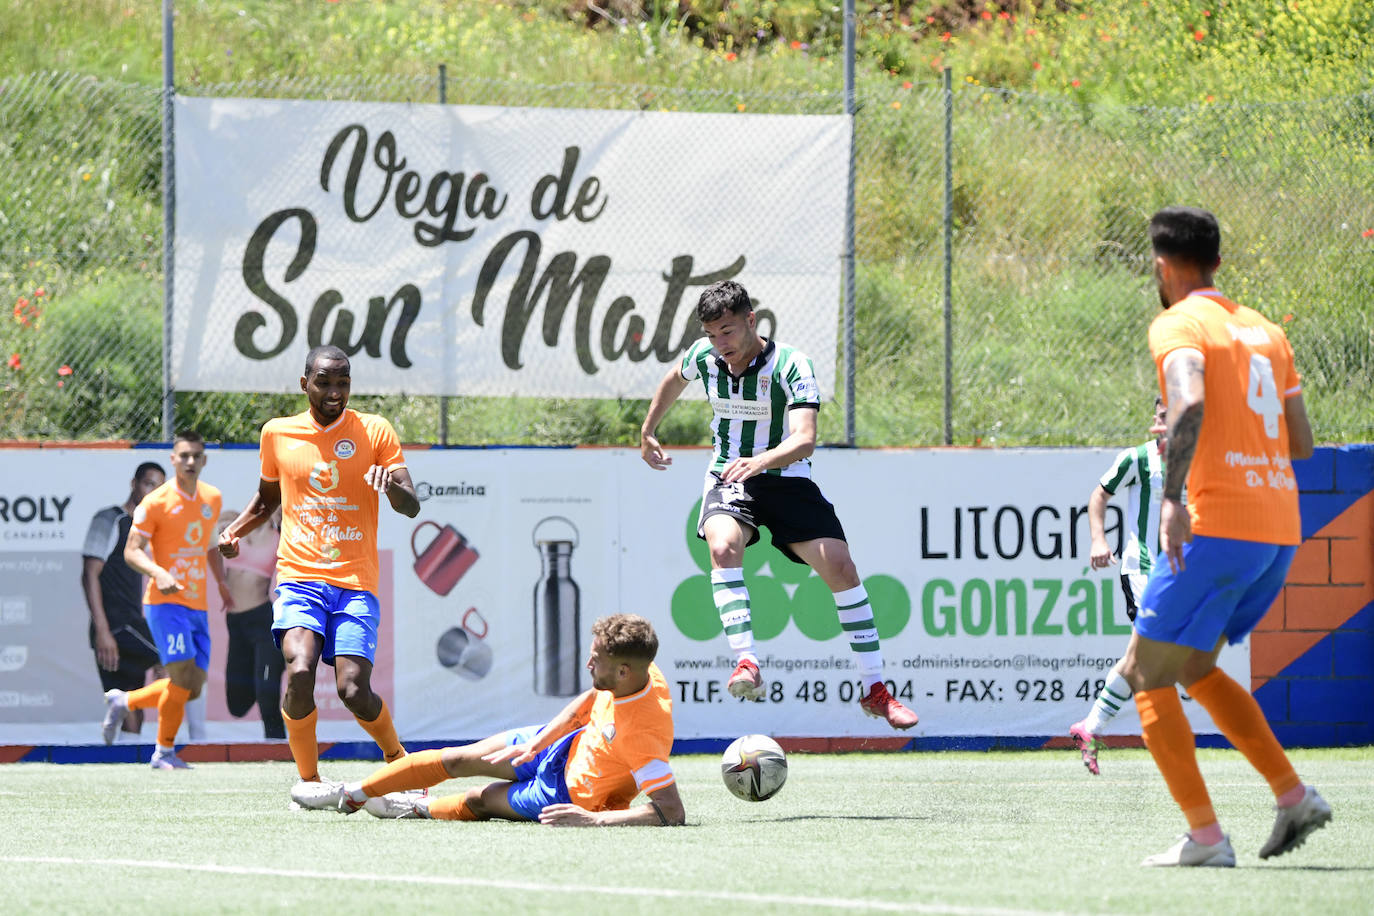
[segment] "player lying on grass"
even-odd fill
[[[668,760],[673,738],[672,705],[668,684],[653,661],[659,644],[651,623],[638,615],[618,614],[600,618],[592,627],[593,639],[587,664],[593,684],[546,725],[516,728],[468,745],[414,753],[383,767],[363,781],[346,785],[337,809],[346,814],[363,809],[380,818],[425,818],[449,820],[525,820],[560,826],[681,825],[686,816]],[[433,798],[413,793],[455,777],[490,776],[498,780],[465,793]],[[629,807],[641,791],[649,798],[645,805]]]

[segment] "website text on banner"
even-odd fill
[[[833,391],[849,127],[844,117],[683,113],[196,98],[178,96],[173,383],[180,390],[293,391],[304,350],[319,343],[336,343],[353,357],[360,393],[618,398],[643,392],[700,332],[691,308],[704,285],[745,273],[769,334],[780,333],[815,357],[818,379]],[[710,147],[712,155],[681,155],[682,151]]]
[[[739,702],[723,693],[732,664],[711,595],[704,545],[694,534],[703,455],[686,455],[665,473],[649,473],[631,450],[458,450],[407,453],[422,510],[414,520],[384,512],[380,528],[383,637],[374,677],[405,740],[474,738],[501,727],[512,704],[549,717],[587,683],[585,631],[595,616],[624,609],[651,618],[662,640],[658,661],[672,687],[678,738],[716,738],[754,732],[800,736],[889,736],[891,729],[859,712],[857,679],[829,590],[807,568],[790,562],[763,540],[746,552],[745,573],[753,598],[754,629],[767,693],[762,703]],[[1115,568],[1090,570],[1086,502],[1110,449],[871,452],[821,449],[815,457],[817,473],[838,506],[875,611],[892,690],[921,714],[915,736],[1059,735],[1078,718],[1127,642],[1128,624]],[[148,450],[40,450],[6,452],[11,481],[0,508],[0,744],[91,744],[97,741],[102,691],[87,638],[89,616],[80,589],[81,549],[90,518],[114,500]],[[224,657],[213,655],[208,686],[207,741],[261,741],[256,711],[240,721],[228,714],[223,697]],[[227,493],[252,493],[259,472],[255,449],[209,449],[216,482]],[[320,740],[366,740],[324,678],[319,678]],[[1249,684],[1248,643],[1222,654],[1227,671]],[[223,615],[211,608],[212,647],[228,645]],[[1107,532],[1114,546],[1123,533],[1120,509],[1108,509]],[[1133,714],[1112,723],[1119,734],[1136,733]],[[1213,731],[1204,715],[1187,703],[1198,731]]]

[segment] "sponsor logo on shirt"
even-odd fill
[[[332,462],[318,462],[312,467],[309,477],[309,482],[312,487],[319,492],[324,493],[330,492],[338,486],[339,480],[337,461]]]
[[[817,382],[812,378],[803,378],[797,382],[794,388],[795,397],[799,400],[814,401],[819,401],[819,392]]]
[[[193,546],[198,545],[201,541],[203,533],[203,527],[201,522],[198,520],[187,525],[184,535],[186,543]]]
[[[734,401],[713,396],[709,399],[713,410],[718,418],[733,420],[768,420],[771,416],[771,404],[766,401]]]
[[[335,456],[340,459],[345,460],[353,456],[356,451],[356,444],[350,439],[345,438],[335,442],[333,449]]]

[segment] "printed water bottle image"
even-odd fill
[[[580,626],[580,591],[570,572],[571,555],[578,542],[577,527],[566,518],[555,516],[543,519],[534,526],[532,538],[541,559],[541,576],[534,588],[533,605],[534,640],[533,665],[534,690],[536,694],[548,696],[573,696],[580,692],[579,684],[583,661],[579,646]]]

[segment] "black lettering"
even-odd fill
[[[982,546],[981,535],[981,514],[987,511],[989,507],[984,506],[982,507],[969,507],[969,511],[973,517],[973,540],[974,556],[978,559],[988,559],[988,555]]]
[[[276,343],[265,349],[258,347],[254,340],[257,331],[267,325],[267,320],[260,312],[250,311],[240,316],[235,325],[234,347],[247,358],[257,360],[269,359],[281,353],[291,344],[299,325],[295,310],[289,301],[275,292],[266,281],[264,271],[265,252],[276,232],[287,222],[294,219],[300,221],[300,238],[296,252],[285,273],[284,280],[289,284],[302,274],[312,259],[316,246],[317,224],[313,214],[302,208],[289,208],[270,215],[257,227],[245,248],[242,266],[242,276],[249,291],[273,310],[281,321],[281,331]]]
[[[1020,554],[1024,541],[1024,522],[1018,508],[1011,506],[1003,506],[996,514],[994,524],[994,546],[999,556],[1003,559],[1012,559]],[[1003,518],[1009,514],[1014,518],[1016,526],[1016,537],[1014,549],[1010,551],[1004,550],[1002,537],[1003,529]]]
[[[1039,559],[1054,559],[1062,556],[1062,534],[1056,530],[1052,530],[1049,537],[1053,546],[1047,551],[1041,548],[1039,539],[1040,519],[1042,513],[1046,513],[1052,518],[1057,521],[1060,517],[1058,510],[1051,506],[1040,505],[1031,514],[1031,539],[1032,550]]]
[[[921,555],[923,559],[941,559],[948,558],[948,551],[932,551],[929,544],[929,508],[923,506],[920,511],[921,545]]]
[[[354,312],[339,308],[343,297],[335,290],[328,290],[318,298],[311,312],[307,328],[307,340],[312,347],[327,343],[337,346],[350,356],[364,349],[373,358],[382,356],[382,341],[384,328],[393,308],[400,304],[401,309],[392,336],[389,356],[393,364],[400,368],[409,368],[413,364],[406,351],[406,335],[420,313],[421,293],[413,284],[404,284],[388,302],[381,296],[372,297],[369,301],[367,319],[357,341],[351,339],[354,322]],[[337,316],[329,339],[325,341],[325,326],[331,313],[337,309]]]
[[[525,256],[508,300],[502,325],[501,346],[503,362],[511,369],[521,369],[520,349],[531,318],[541,296],[547,292],[542,338],[550,347],[557,344],[564,314],[574,292],[580,292],[574,331],[575,349],[580,366],[589,375],[598,371],[591,358],[590,345],[591,311],[610,267],[610,258],[603,255],[593,255],[575,276],[576,257],[571,251],[556,254],[536,283],[535,277],[541,246],[538,234],[524,229],[511,234],[497,244],[489,254],[480,271],[472,309],[474,323],[483,325],[486,299],[516,244],[525,243]]]

